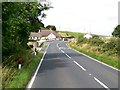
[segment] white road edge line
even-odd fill
[[[89,58],[97,62],[109,67],[115,70],[120,71],[120,70],[109,65],[100,61],[89,56],[83,53],[76,50],[72,48],[71,49]],[[66,45],[68,46],[67,43]]]
[[[50,44],[49,43],[45,51],[39,64],[33,76],[32,77],[32,78],[29,83],[27,87],[27,88],[31,88],[37,74],[43,60],[47,50]]]
[[[75,61],[73,62],[78,65],[82,70],[86,71],[86,69],[84,68],[79,64]]]
[[[108,87],[95,77],[93,78],[101,85],[108,90],[110,90]]]
[[[71,59],[71,57],[67,54],[65,54],[67,57]]]

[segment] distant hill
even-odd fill
[[[58,32],[61,36],[68,37],[74,36],[76,38],[79,36],[83,37],[84,35],[84,33],[73,32],[67,31],[58,31]]]

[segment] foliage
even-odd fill
[[[104,41],[98,38],[92,38],[88,40],[88,43],[92,45],[100,46],[100,45],[104,44]]]
[[[39,31],[37,30],[41,27],[44,27],[44,25],[39,18],[37,18],[38,16],[42,18],[44,18],[43,15],[44,14],[43,11],[47,10],[51,7],[50,6],[49,4],[48,8],[46,4],[42,4],[42,0],[41,3],[33,2],[18,2],[20,3],[14,2],[15,3],[11,2],[7,3],[7,2],[2,3],[2,48],[3,60],[4,58],[4,57],[8,56],[20,50],[21,47],[24,48],[28,47],[27,46],[28,39],[29,35],[30,32],[35,31]]]
[[[117,45],[118,42],[116,38],[116,40],[114,39],[110,39],[110,41],[102,45],[103,50],[106,51],[110,50],[117,51],[118,45],[117,47],[118,43]]]
[[[120,25],[118,25],[114,30],[112,33],[113,36],[118,37],[120,38]]]
[[[87,50],[80,47],[74,43],[69,43],[69,46],[74,49],[76,49],[76,50],[85,54],[93,58],[95,58],[95,59],[105,63],[114,67],[120,69],[119,65],[120,63],[120,62],[117,61],[119,60],[115,60],[111,58],[110,58],[107,56],[103,55],[99,55],[94,52],[87,51]],[[119,63],[119,64],[118,65],[118,63]]]
[[[40,47],[44,47],[46,45],[43,41],[43,43],[41,43]]]
[[[81,35],[78,35],[77,42],[77,44],[83,43],[87,43],[89,41],[85,38],[81,37]]]
[[[2,86],[3,90],[5,89],[6,90],[8,88],[13,88],[11,89],[16,88],[25,88],[28,82],[29,81],[32,74],[35,69],[38,65],[40,61],[40,60],[42,57],[43,53],[41,52],[36,55],[37,56],[32,55],[30,51],[29,50],[25,51],[27,50],[22,50],[24,51],[18,54],[20,55],[16,54],[12,56],[3,63],[5,66],[4,67],[2,70],[3,75],[2,80]],[[13,59],[16,59],[16,57],[22,57],[22,58],[24,62],[22,62],[22,68],[19,70],[18,71],[17,62]],[[9,62],[10,63],[6,64],[5,63]]]
[[[45,27],[48,29],[52,29],[50,30],[56,31],[56,27],[53,25],[49,25]]]
[[[99,38],[99,36],[97,35],[93,35],[92,39],[93,38]]]
[[[83,33],[73,32],[66,31],[66,33],[70,36],[74,36],[75,38],[82,37],[85,35]]]
[[[68,33],[74,35],[77,39],[77,43],[73,42],[69,42],[69,45],[73,48],[90,56],[97,59],[98,60],[99,60],[112,66],[120,69],[120,67],[118,67],[118,62],[120,65],[119,57],[120,59],[120,45],[119,30],[120,26],[117,26],[114,32],[113,32],[115,37],[111,37],[110,39],[107,39],[103,41],[104,40],[97,35],[94,35],[91,39],[87,39],[83,38],[83,35],[78,34],[75,32],[70,32]]]

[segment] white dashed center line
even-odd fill
[[[104,87],[105,89],[110,90],[108,87],[95,77],[94,76],[94,80]],[[63,47],[59,47],[58,44],[59,44],[58,42],[57,46],[61,51],[63,53],[69,58],[71,59],[72,58],[61,49],[65,49]],[[83,70],[86,71],[86,69],[80,65],[80,64],[75,61],[72,61]],[[89,73],[90,76],[93,74]],[[67,48],[67,49],[71,49],[72,48]],[[65,45],[68,47],[67,44]]]
[[[110,90],[108,87],[95,77],[93,78],[101,85],[108,90]]]
[[[92,75],[90,74],[89,74],[90,76]]]
[[[67,57],[71,59],[71,57],[67,54],[65,54]]]
[[[82,70],[86,71],[86,69],[84,68],[79,64],[75,61],[73,62],[78,65]]]
[[[108,87],[95,77],[94,76],[94,80],[104,87],[105,89],[110,90]],[[59,44],[58,42],[57,46],[61,51],[63,53],[69,58],[71,59],[72,58],[61,49],[65,49],[63,47],[59,47],[58,44]],[[83,70],[86,71],[86,69],[80,65],[80,64],[75,61],[72,61]],[[89,73],[90,76],[93,74]],[[71,49],[72,48],[67,48],[67,49]],[[65,45],[68,47],[67,44]]]

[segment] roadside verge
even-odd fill
[[[119,68],[119,67],[118,64],[119,66],[118,62],[109,61],[112,59],[108,59],[103,57],[99,57],[96,55],[92,53],[88,52],[86,52],[74,46],[68,45],[68,44],[66,45],[75,51],[81,54],[82,54],[87,57],[92,59],[93,60],[94,60],[102,64],[111,68],[115,70],[120,71]],[[105,60],[106,60],[106,61],[105,62]]]
[[[26,88],[28,89],[32,87],[32,85],[34,82],[36,76],[41,65],[45,55],[46,55],[47,50],[50,44],[49,43],[44,53],[38,66],[34,74],[31,79]]]

